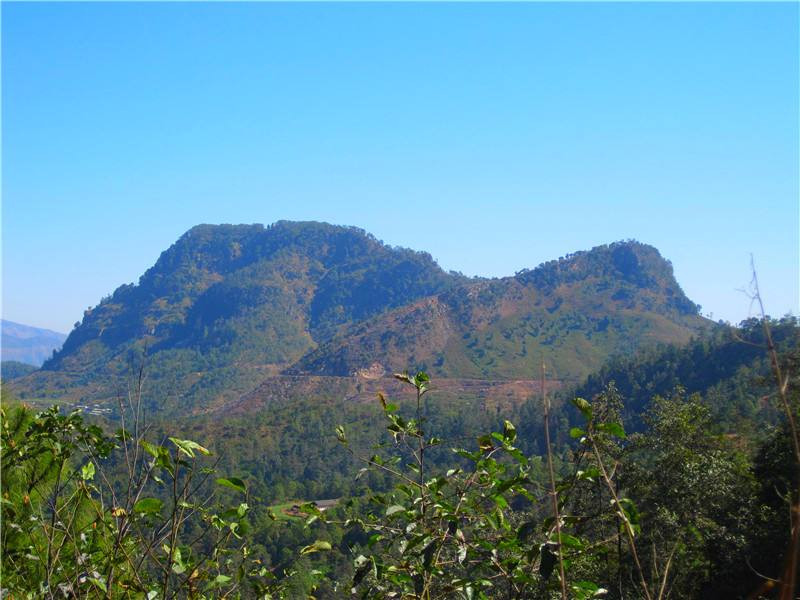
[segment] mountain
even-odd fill
[[[54,350],[58,350],[66,338],[65,334],[21,324],[6,320],[1,320],[0,327],[2,331],[0,346],[0,352],[3,361],[14,361],[24,363],[38,367],[53,354]]]
[[[425,253],[390,247],[360,229],[317,223],[278,222],[266,228],[261,225],[202,225],[192,228],[160,256],[137,284],[123,285],[84,314],[82,322],[71,332],[60,352],[44,364],[42,371],[19,384],[22,397],[48,396],[102,400],[124,392],[132,366],[144,356],[153,406],[160,408],[179,407],[188,396],[197,405],[232,397],[249,390],[266,376],[280,372],[308,351],[337,333],[339,328],[449,288],[466,278],[446,273]]]
[[[686,298],[674,278],[671,266],[654,248],[635,242],[620,242],[577,253],[506,278],[460,284],[444,292],[414,302],[343,330],[339,335],[309,352],[294,365],[291,372],[345,376],[368,370],[380,372],[389,371],[401,365],[427,370],[435,377],[470,377],[484,379],[515,379],[536,377],[543,359],[552,378],[577,381],[602,366],[612,356],[630,353],[653,342],[684,343],[709,324],[698,315],[698,307]]]
[[[537,376],[539,363],[544,357],[551,378],[576,381],[604,363],[609,357],[628,354],[653,343],[683,343],[710,326],[676,283],[671,266],[654,248],[634,241],[620,242],[580,252],[503,279],[472,279],[443,271],[427,253],[390,247],[360,229],[317,223],[280,222],[270,225],[200,225],[183,234],[135,284],[124,285],[87,312],[60,349],[38,372],[13,382],[20,397],[102,402],[126,393],[131,374],[144,365],[149,407],[168,412],[203,412],[235,402],[270,377],[315,375],[374,378],[397,370],[421,368],[448,379],[529,380]]]

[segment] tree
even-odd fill
[[[86,424],[78,412],[63,414],[55,406],[38,414],[4,399],[0,420],[2,439],[2,566],[4,591],[20,598],[84,597],[89,598],[145,597],[150,598],[204,598],[239,594],[244,585],[267,598],[280,593],[282,588],[274,583],[275,576],[252,557],[245,539],[249,508],[245,484],[237,478],[214,478],[213,465],[206,464],[210,451],[194,441],[170,437],[160,444],[147,441],[147,430],[136,417],[130,429],[120,428],[114,436],[108,436],[98,426]]]

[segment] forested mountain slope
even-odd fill
[[[391,308],[446,289],[464,278],[443,272],[428,254],[387,246],[359,229],[316,223],[279,222],[266,228],[260,225],[203,225],[192,228],[167,250],[135,285],[123,285],[84,314],[82,322],[71,332],[61,351],[45,364],[42,372],[20,383],[19,392],[24,397],[38,396],[107,398],[125,385],[125,379],[143,356],[155,407],[162,408],[185,402],[201,404],[252,389],[265,376],[280,371],[318,343],[331,337],[341,325],[357,322]]]
[[[698,308],[683,293],[674,278],[670,264],[654,248],[635,242],[618,242],[550,262],[512,277],[463,284],[345,329],[339,336],[309,352],[294,365],[292,372],[338,375],[350,375],[370,368],[379,372],[395,370],[401,365],[423,369],[438,377],[468,377],[488,379],[522,379],[536,377],[542,360],[548,365],[548,372],[557,379],[577,381],[600,367],[612,356],[626,355],[653,343],[683,343],[712,324],[698,316]]]
[[[134,284],[123,286],[86,313],[60,350],[38,372],[14,382],[14,390],[23,399],[49,398],[63,401],[114,404],[114,397],[126,394],[131,376],[143,365],[149,409],[170,412],[201,412],[225,405],[252,391],[262,381],[278,374],[379,377],[400,369],[425,369],[441,379],[526,380],[535,378],[543,357],[553,379],[577,381],[608,360],[656,343],[684,343],[713,324],[698,315],[698,307],[685,296],[673,276],[671,265],[652,247],[632,241],[614,243],[571,255],[510,277],[486,280],[444,272],[427,253],[390,247],[358,229],[311,222],[279,222],[266,228],[260,225],[200,225],[185,234]]]
[[[568,395],[592,399],[612,383],[624,400],[626,417],[631,428],[641,427],[640,419],[655,396],[668,396],[680,388],[687,394],[700,394],[721,430],[740,433],[778,421],[780,413],[774,396],[776,391],[762,322],[751,318],[736,327],[721,327],[693,340],[685,346],[662,345],[646,349],[635,355],[611,360],[579,386],[565,391]],[[798,352],[800,345],[800,331],[796,318],[788,317],[771,322],[771,335],[779,355],[787,360]]]

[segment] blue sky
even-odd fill
[[[716,318],[737,322],[751,314],[748,298],[738,290],[748,284],[750,252],[754,254],[768,311],[776,315],[798,311],[798,162],[798,4],[388,4],[2,3],[2,185],[3,317],[65,332],[116,286],[134,281],[186,230],[197,223],[269,223],[280,219],[319,220],[362,227],[388,243],[429,251],[443,267],[474,275],[503,276],[577,250],[629,237],[655,245],[672,263],[685,292]]]

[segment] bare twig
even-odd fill
[[[557,538],[557,551],[559,568],[560,582],[562,600],[567,600],[568,597],[562,547],[562,542],[559,507],[552,456],[549,426],[549,407],[550,401],[546,394],[545,383],[545,363],[542,359],[540,373],[541,396],[543,405],[545,441],[551,490],[550,494]]]
[[[640,580],[640,584],[647,600],[651,600],[652,596],[648,586],[635,544],[633,528],[621,504],[612,481],[609,476],[606,468],[599,451],[594,434],[590,426],[587,432],[587,436],[590,442],[602,477],[612,497],[616,511],[622,521],[628,540],[632,556],[634,560]]]
[[[795,419],[795,409],[791,404],[788,394],[788,388],[789,378],[782,373],[776,348],[772,337],[771,330],[764,308],[753,258],[751,254],[752,286],[752,300],[758,304],[761,319],[767,344],[767,349],[782,405],[790,429],[797,470],[800,475],[800,438]],[[791,506],[791,538],[781,578],[779,600],[792,600],[797,582],[797,569],[800,558],[800,490],[798,490]]]

